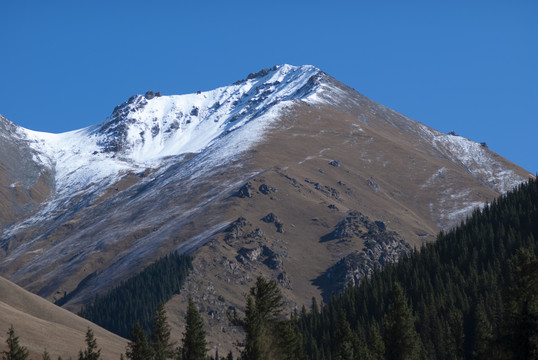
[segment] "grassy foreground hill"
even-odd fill
[[[60,357],[65,359],[77,357],[79,350],[86,348],[85,335],[89,326],[93,331],[98,345],[102,350],[102,357],[106,359],[119,359],[121,353],[125,352],[126,340],[97,326],[89,321],[55,305],[44,299],[27,291],[5,279],[0,276],[0,351],[5,350],[7,333],[9,326],[13,325],[20,344],[29,350],[31,359],[41,358],[41,355],[46,348],[53,359]]]

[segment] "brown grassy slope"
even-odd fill
[[[194,253],[194,270],[183,292],[168,303],[169,314],[177,335],[181,334],[187,295],[193,296],[205,318],[212,349],[219,346],[221,354],[227,352],[241,336],[228,322],[225,313],[229,306],[244,309],[245,296],[257,275],[280,279],[290,310],[309,305],[313,296],[319,299],[321,290],[313,281],[344,256],[363,247],[363,240],[322,242],[321,238],[332,231],[348,210],[358,210],[374,221],[383,221],[389,230],[398,232],[409,244],[418,247],[426,241],[433,241],[438,230],[457,224],[467,213],[463,213],[453,218],[449,216],[451,210],[464,208],[467,203],[490,201],[500,194],[480,179],[472,175],[470,170],[449,158],[416,135],[417,125],[400,116],[392,120],[397,126],[385,121],[385,114],[356,106],[351,113],[335,107],[317,107],[295,104],[276,124],[265,140],[252,149],[244,166],[244,172],[257,174],[248,179],[252,186],[252,198],[225,197],[213,216],[225,214],[231,222],[242,215],[249,223],[244,233],[260,228],[265,236],[226,241],[226,233],[218,234]],[[272,269],[265,263],[266,257],[242,262],[237,259],[243,249],[256,249],[264,245],[281,254],[282,267]],[[284,223],[284,233],[278,233],[273,225],[260,220],[271,211]],[[524,170],[500,158],[509,169],[523,177],[529,175]],[[274,188],[276,192],[265,195],[258,190],[262,183]],[[340,166],[329,165],[332,160],[339,161]],[[444,169],[439,177],[439,169]]]
[[[62,357],[66,359],[70,357],[77,358],[79,350],[86,348],[85,339],[86,332],[89,326],[93,331],[98,344],[102,351],[103,359],[119,359],[121,353],[125,352],[126,340],[101,328],[96,325],[29,292],[1,277],[0,278],[0,349],[4,350],[6,346],[5,342],[8,328],[12,324],[21,344],[28,348],[33,358],[39,358],[46,348],[52,358]]]

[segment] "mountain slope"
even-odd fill
[[[0,274],[38,294],[54,301],[71,292],[67,308],[76,309],[172,250],[194,252],[194,271],[182,294],[168,305],[177,331],[181,329],[183,306],[189,293],[202,305],[216,339],[234,336],[223,315],[228,306],[243,307],[243,295],[257,274],[278,278],[292,307],[310,302],[311,296],[329,295],[348,282],[356,282],[378,264],[394,261],[414,246],[433,240],[437,231],[457,225],[475,207],[482,205],[529,177],[529,173],[477,143],[463,137],[444,134],[375,103],[314,67],[284,65],[254,73],[230,86],[190,95],[166,96],[152,92],[135,96],[115,109],[108,119],[94,126],[65,134],[45,134],[17,128],[22,140],[5,137],[15,143],[24,142],[34,155],[32,160],[43,174],[52,174],[54,181],[38,212],[1,229]]]
[[[5,345],[6,333],[10,325],[13,325],[21,345],[27,347],[32,357],[38,358],[46,348],[53,359],[59,356],[65,358],[76,357],[79,351],[86,348],[85,337],[88,326],[92,329],[104,358],[119,358],[124,351],[127,344],[126,340],[103,329],[94,324],[35,295],[0,277],[0,319],[3,327],[0,332],[0,348],[4,349]]]

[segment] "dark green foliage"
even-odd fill
[[[401,286],[397,283],[395,283],[392,290],[390,303],[383,319],[384,339],[386,360],[418,360],[421,356],[421,342],[415,328],[414,320]]]
[[[51,360],[50,355],[46,349],[45,349],[42,355],[42,360]]]
[[[7,333],[8,336],[6,340],[7,346],[7,350],[2,352],[2,360],[24,360],[28,359],[28,350],[24,347],[19,344],[19,337],[15,335],[14,327],[11,325]]]
[[[365,359],[368,355],[368,351],[365,343],[359,338],[358,334],[352,331],[349,324],[346,319],[344,313],[340,311],[338,318],[338,327],[336,330],[336,340],[337,342],[335,354],[333,355],[333,359],[338,360],[346,360]]]
[[[92,305],[82,309],[81,316],[123,337],[127,337],[138,321],[142,328],[148,335],[152,328],[153,315],[160,303],[166,303],[174,294],[178,294],[191,268],[191,256],[172,253],[157,261],[132,278],[126,281],[103,296],[96,297]]]
[[[538,261],[535,255],[526,249],[520,249],[510,263],[513,282],[507,293],[504,320],[501,326],[500,333],[496,340],[497,350],[495,354],[495,358],[512,359],[538,359]]]
[[[283,304],[283,298],[277,282],[273,280],[268,281],[261,276],[258,277],[255,285],[250,289],[245,314],[245,318],[239,319],[236,314],[231,320],[234,324],[241,327],[245,330],[246,336],[244,347],[241,355],[241,359],[246,360],[269,360],[276,359],[280,360],[303,359],[304,355],[302,351],[302,339],[294,323],[290,320],[285,320],[282,314]]]
[[[79,360],[99,360],[100,358],[101,349],[98,348],[96,340],[94,337],[93,331],[89,328],[88,327],[85,339],[87,347],[83,352],[82,349],[79,353]]]
[[[368,351],[372,360],[381,360],[385,359],[385,351],[386,353],[385,345],[378,326],[374,323],[370,328],[369,332]]]
[[[166,315],[166,311],[163,304],[159,304],[154,318],[154,327],[153,332],[151,336],[151,344],[153,352],[153,359],[158,360],[164,360],[172,357],[174,353],[170,340],[171,334],[170,335],[171,329],[168,323]]]
[[[471,312],[471,330],[472,352],[471,354],[474,359],[489,359],[488,352],[492,339],[492,329],[483,305],[481,301],[475,306]]]
[[[191,297],[189,297],[188,303],[188,307],[185,322],[186,320],[186,330],[182,342],[183,349],[182,347],[183,360],[206,360],[207,344],[203,327],[203,321]]]
[[[131,360],[147,360],[153,358],[153,352],[148,342],[145,334],[142,328],[139,323],[136,323],[135,328],[132,330],[129,343],[128,342],[126,353],[127,358]]]
[[[392,337],[387,314],[394,306],[389,306],[394,284],[398,283],[407,297],[407,317],[414,319],[413,324],[418,334],[421,357],[429,359],[452,359],[531,358],[538,355],[538,303],[538,267],[535,257],[538,251],[538,182],[532,179],[482,209],[476,211],[462,225],[447,233],[441,232],[436,242],[427,244],[421,249],[363,280],[358,287],[350,287],[341,294],[332,298],[321,310],[303,314],[298,320],[306,353],[312,359],[333,359],[342,343],[338,337],[339,314],[342,310],[352,332],[368,340],[370,357],[383,358],[381,342],[375,347],[372,342],[377,336],[371,329],[377,328],[387,342]],[[391,345],[384,343],[385,358],[393,358]]]

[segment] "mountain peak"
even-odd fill
[[[250,74],[245,80],[213,90],[182,95],[163,95],[159,92],[150,91],[132,96],[125,102],[115,107],[110,116],[102,122],[87,128],[60,134],[41,133],[28,130],[27,135],[43,162],[54,167],[57,187],[61,191],[73,191],[73,187],[81,189],[93,183],[112,181],[127,171],[161,167],[169,159],[191,153],[200,153],[233,132],[235,141],[241,142],[236,147],[230,146],[225,156],[232,157],[263,138],[267,126],[277,118],[276,113],[290,101],[306,101],[318,92],[322,71],[310,65],[296,66],[284,64]],[[262,116],[271,112],[272,116]]]
[[[134,95],[126,102],[116,107],[110,117],[92,133],[99,138],[98,142],[104,153],[120,153],[136,161],[144,161],[190,152],[198,152],[220,136],[234,130],[265,112],[278,103],[286,100],[303,99],[315,92],[316,84],[315,77],[322,71],[310,65],[296,67],[285,64],[249,74],[246,79],[214,90],[183,95],[162,96],[159,92],[148,91],[145,95]]]

